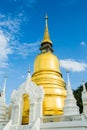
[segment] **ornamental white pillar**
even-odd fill
[[[42,117],[42,101],[43,101],[40,97],[38,100],[37,98],[36,109],[36,119]]]
[[[76,99],[75,99],[72,91],[71,86],[69,75],[69,71],[67,71],[67,96],[65,100],[64,111],[64,115],[78,115],[79,113],[79,109],[76,103]]]
[[[29,123],[33,123],[35,120],[35,111],[37,111],[35,107],[36,105],[36,103],[35,102],[31,102],[31,99],[30,101],[30,106],[29,119]]]
[[[87,114],[87,93],[86,88],[84,80],[82,83],[83,87],[82,96],[83,108],[83,112],[86,116]]]
[[[11,116],[12,124],[14,125],[17,124],[15,125],[20,125],[21,124],[21,120],[22,116],[21,118],[22,115],[21,106],[20,102],[19,104],[12,104],[12,111]]]
[[[4,101],[3,96],[0,96],[0,125],[5,125],[6,123],[6,105]]]

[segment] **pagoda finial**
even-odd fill
[[[5,101],[6,90],[6,86],[7,78],[8,78],[7,74],[5,74],[4,81],[3,89],[4,101]]]
[[[30,69],[28,67],[28,71],[27,80],[31,80]]]
[[[52,40],[51,42],[48,29],[48,15],[46,13],[45,20],[45,25],[46,23],[45,28],[44,37],[42,42],[41,43],[41,44],[45,43],[49,43],[52,44]]]
[[[68,69],[66,70],[67,76],[67,91],[71,92],[72,90],[70,81],[69,74],[69,70]]]
[[[46,13],[45,18],[46,26],[48,29],[48,15]]]
[[[6,82],[8,77],[6,73],[5,75],[4,80],[3,92],[7,91],[6,90]]]
[[[83,80],[82,82],[83,88],[83,92],[86,92],[85,82]]]

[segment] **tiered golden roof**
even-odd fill
[[[63,114],[64,100],[66,96],[65,83],[62,77],[62,74],[60,72],[60,64],[58,58],[53,54],[52,47],[52,41],[50,39],[48,28],[48,24],[47,22],[48,18],[46,14],[46,23],[44,35],[43,41],[41,43],[41,49],[40,47],[41,52],[36,58],[34,64],[34,72],[32,76],[32,80],[38,85],[42,85],[45,93],[45,95],[43,103],[43,115],[58,115]]]

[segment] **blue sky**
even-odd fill
[[[0,89],[2,89],[4,80],[4,77],[5,73],[8,73],[8,77],[6,91],[6,99],[8,103],[10,100],[10,96],[13,89],[17,89],[21,83],[25,81],[27,75],[27,71],[29,67],[31,71],[31,75],[33,72],[33,68],[34,60],[36,56],[39,52],[39,49],[40,43],[43,38],[45,23],[44,17],[47,12],[49,19],[48,21],[50,37],[53,43],[54,52],[60,60],[61,70],[64,80],[67,81],[65,68],[68,68],[70,71],[70,76],[72,88],[74,89],[81,85],[83,79],[86,83],[87,81],[87,0],[1,0],[0,3]]]

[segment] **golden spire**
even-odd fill
[[[48,29],[48,17],[46,13],[45,20],[46,25],[45,29],[43,41],[42,40],[41,44],[45,43],[49,43],[52,44],[52,40],[51,42]]]

